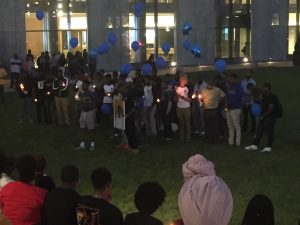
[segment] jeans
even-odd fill
[[[179,122],[179,128],[180,140],[190,141],[191,137],[191,109],[190,107],[188,108],[177,108],[177,115]]]
[[[11,80],[10,87],[11,88],[13,88],[14,87],[16,83],[18,78],[19,78],[20,74],[19,73],[15,73],[13,71],[10,75]]]
[[[241,142],[241,130],[240,121],[241,109],[236,109],[232,110],[228,110],[227,115],[227,123],[229,130],[229,139],[228,141],[229,145],[233,145],[234,141],[234,137],[235,138],[237,147],[238,146],[240,146]]]
[[[150,136],[151,135],[156,136],[157,134],[156,118],[155,117],[157,108],[155,104],[154,106],[144,106],[143,111],[143,120],[146,127],[146,135]]]
[[[254,132],[256,129],[256,121],[254,116],[251,112],[251,106],[249,105],[244,105],[243,108],[243,129],[241,130],[246,131],[247,131],[248,127],[248,118],[250,113],[251,123],[251,132]]]
[[[204,125],[203,112],[203,107],[201,106],[200,105],[199,101],[193,101],[193,117],[192,115],[193,121],[193,130],[196,131],[203,132],[205,129]]]
[[[172,133],[171,118],[170,114],[166,115],[168,114],[163,114],[162,116],[161,114],[162,123],[163,121],[164,131],[164,137],[167,138],[171,138]]]
[[[125,132],[128,140],[128,144],[131,149],[137,149],[138,147],[136,131],[135,122],[135,114],[133,113],[126,118],[125,123]]]
[[[32,119],[33,103],[33,102],[31,97],[22,97],[24,98],[20,98],[20,118],[23,119],[31,120]]]
[[[272,117],[267,117],[260,121],[260,122],[257,129],[256,136],[255,140],[254,140],[253,144],[257,146],[260,142],[263,135],[265,132],[267,135],[267,142],[266,147],[272,147],[274,139],[274,127],[276,120],[276,118]]]
[[[211,143],[215,141],[218,135],[219,129],[219,118],[220,118],[218,109],[205,109],[203,113],[205,126],[206,128],[206,140]]]

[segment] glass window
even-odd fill
[[[26,38],[27,48],[32,50],[35,57],[40,54],[40,52],[46,50],[52,52],[58,51],[63,52],[82,50],[87,48],[87,27],[86,4],[86,0],[42,0],[38,1],[34,0],[26,0],[26,7],[27,11],[25,16],[26,22]],[[77,37],[79,42],[78,47],[72,50],[69,45],[69,41],[71,37]],[[45,14],[44,19],[40,21],[36,19],[35,14],[37,10],[43,10]]]

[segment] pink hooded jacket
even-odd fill
[[[191,157],[188,161],[183,164],[182,168],[184,179],[184,183],[179,194],[178,202],[181,214],[185,225],[226,225],[228,224],[232,214],[233,203],[231,191],[222,179],[216,176],[214,168],[214,164],[201,155],[198,154]]]

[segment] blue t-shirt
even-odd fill
[[[230,110],[234,109],[238,109],[241,108],[242,104],[242,100],[244,93],[243,89],[240,82],[237,83],[229,85],[227,93],[227,108]]]

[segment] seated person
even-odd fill
[[[166,194],[164,190],[160,185],[156,183],[148,182],[149,183],[144,183],[139,186],[135,194],[135,199],[134,199],[136,207],[137,208],[139,212],[130,214],[126,216],[125,221],[125,225],[163,225],[163,223],[159,220],[151,216],[162,204],[164,202]]]
[[[23,155],[18,158],[16,162],[16,166],[19,176],[20,181],[8,183],[1,191],[0,194],[0,203],[2,210],[3,214],[12,224],[17,225],[21,224],[24,225],[35,225],[41,222],[41,212],[47,192],[46,190],[34,186],[35,166],[35,160],[33,156],[29,155]]]
[[[80,198],[80,195],[76,192],[76,188],[78,183],[79,177],[79,172],[78,168],[72,165],[70,165],[63,168],[61,172],[61,177],[62,185],[56,188],[46,196],[44,211],[43,216],[43,221],[48,225],[77,225],[76,208]]]
[[[242,225],[274,225],[274,210],[272,201],[267,197],[264,195],[255,195],[250,201],[247,206]]]
[[[77,214],[78,224],[81,225],[89,224],[90,225],[123,225],[123,217],[121,211],[115,206],[111,203],[112,197],[112,176],[109,170],[105,168],[100,167],[92,171],[91,178],[93,186],[95,193],[90,196],[84,196],[81,198],[77,207]]]
[[[232,213],[233,205],[233,201],[230,189],[228,187],[224,181],[215,174],[214,164],[201,155],[197,154],[189,158],[187,162],[183,164],[182,168],[184,179],[184,183],[179,194],[178,202],[180,211],[184,224],[189,225],[226,225],[229,223]]]
[[[35,156],[34,157],[36,162],[35,181],[35,185],[48,191],[52,191],[55,187],[55,184],[52,178],[45,173],[47,166],[47,162],[44,156],[37,155]]]

